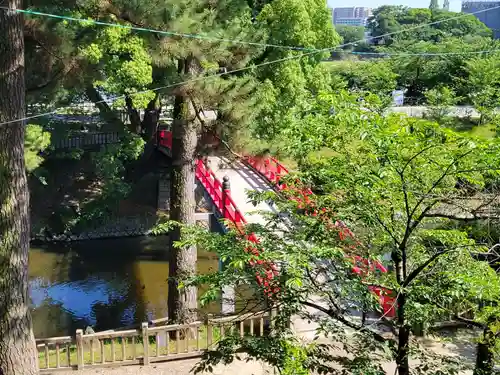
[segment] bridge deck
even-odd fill
[[[270,191],[272,188],[266,180],[258,173],[240,161],[217,157],[209,157],[209,166],[214,172],[218,179],[222,181],[224,176],[229,176],[231,196],[236,205],[242,213],[248,223],[252,223],[264,225],[267,223],[266,212],[275,212],[274,208],[266,203],[262,202],[256,206],[251,203],[247,194],[248,190],[260,192]],[[316,323],[307,321],[296,315],[292,320],[292,326],[296,334],[300,337],[307,340],[312,340],[316,335],[316,331],[320,326]],[[315,303],[322,304],[321,298],[312,298]],[[317,313],[313,308],[305,308],[311,314]]]
[[[220,181],[222,181],[224,176],[229,177],[231,196],[236,205],[243,215],[248,223],[252,223],[265,225],[268,219],[262,213],[269,212],[273,212],[274,208],[266,203],[262,202],[255,206],[253,204],[248,197],[247,191],[265,192],[271,189],[270,185],[256,172],[240,161],[236,160],[231,160],[227,158],[215,157],[209,157],[209,161],[210,167]]]

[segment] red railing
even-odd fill
[[[230,192],[223,189],[223,185],[213,172],[202,159],[197,159],[195,173],[197,178],[205,189],[222,217],[234,225],[240,234],[244,235],[247,240],[255,244],[247,248],[247,251],[257,256],[260,254],[256,245],[260,242],[254,233],[245,234],[244,227],[247,223],[242,213],[237,207],[230,194]],[[279,274],[275,265],[261,260],[252,260],[249,265],[254,266],[256,265],[263,266],[264,270],[263,274],[257,272],[256,277],[258,283],[264,287],[264,291],[271,296],[280,290],[273,287],[270,282]],[[172,145],[172,135],[171,131],[161,130],[157,132],[157,145],[171,149]]]
[[[171,131],[163,130],[158,130],[156,139],[157,145],[171,149],[172,145],[172,133]]]
[[[282,190],[286,189],[286,184],[280,184],[280,178],[288,174],[289,173],[288,169],[281,164],[274,158],[266,158],[247,156],[246,160],[251,167],[257,171],[266,178],[266,179],[275,184],[278,190]]]
[[[310,189],[299,191],[290,188],[280,180],[289,173],[287,168],[274,158],[268,158],[248,156],[245,160],[250,166],[262,175],[275,186],[278,191],[295,190],[296,195],[293,195],[290,198],[298,202],[300,208],[305,208],[310,202],[309,196],[313,194]],[[391,296],[392,292],[386,288],[374,286],[369,286],[370,291],[377,295],[383,310],[385,316],[390,317],[394,317],[396,313],[395,310],[395,298]],[[374,271],[376,269],[383,273],[389,271],[379,262],[374,262],[368,265],[368,261],[358,256],[353,257],[354,265],[352,271],[360,275],[366,274],[367,270]],[[333,227],[340,228],[339,233],[341,241],[346,237],[354,238],[352,231],[340,221],[336,221]],[[319,213],[315,208],[311,214],[316,217]],[[297,195],[303,196],[300,199]]]
[[[244,226],[248,224],[232,199],[229,192],[224,192],[222,184],[200,158],[196,165],[196,177],[204,187],[224,219],[229,220],[241,234],[244,234]],[[283,191],[293,190],[280,181],[285,176],[289,173],[287,168],[274,158],[246,157],[245,161],[254,169],[275,185],[278,190]],[[369,289],[378,297],[386,317],[395,317],[394,298],[389,296],[390,290],[380,287],[370,286]],[[250,264],[264,265],[267,269],[263,278],[259,273],[257,277],[258,283],[265,286],[265,291],[269,294],[276,293],[276,289],[271,288],[269,283],[278,273],[275,265],[258,260]],[[157,145],[171,149],[172,145],[172,132],[165,130],[160,130],[157,134]],[[361,275],[367,272],[368,261],[359,257],[354,257],[354,263],[353,272]],[[304,208],[309,202],[309,196],[313,194],[309,188],[299,192],[302,197],[292,196],[291,198],[298,202],[300,208]],[[340,228],[339,235],[342,240],[346,237],[354,238],[354,234],[341,222],[336,221],[334,226]],[[260,241],[253,233],[245,236],[248,240],[256,244]],[[384,273],[388,270],[376,261],[374,266],[380,271]],[[259,255],[257,247],[253,246],[246,249],[255,255]],[[312,215],[317,216],[317,210],[313,210]]]
[[[208,168],[202,159],[198,159],[196,167],[196,177],[204,187],[224,219],[228,220],[233,224],[240,234],[244,235],[247,240],[255,244],[245,249],[256,256],[260,255],[257,246],[259,241],[255,233],[245,234],[244,227],[247,223],[243,215],[237,207],[230,195],[230,191],[224,191],[222,183],[218,180],[213,171]],[[264,266],[264,274],[257,273],[256,278],[259,284],[263,286],[265,293],[271,296],[279,291],[279,289],[273,288],[270,282],[279,274],[275,265],[261,260],[250,261],[250,266],[260,265]]]
[[[208,168],[202,159],[198,159],[196,166],[196,177],[204,187],[208,194],[223,217],[233,223],[237,228],[242,230],[244,225],[247,223],[243,215],[239,210],[231,197],[229,192],[224,192],[222,184],[217,178],[212,170]]]

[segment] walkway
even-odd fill
[[[198,363],[199,359],[190,359],[186,360],[182,360],[159,363],[148,366],[125,366],[110,368],[91,368],[82,370],[77,372],[73,371],[55,371],[52,373],[45,373],[52,375],[142,375],[188,375],[193,374],[192,369]],[[214,368],[213,372],[203,374],[220,375],[267,375],[272,373],[266,365],[253,361],[248,362],[235,360],[233,363],[227,366],[219,365]]]
[[[241,212],[248,223],[266,225],[266,219],[262,212],[274,212],[273,207],[263,202],[255,206],[248,198],[247,191],[256,191],[260,193],[272,190],[270,185],[256,172],[238,160],[232,159],[225,157],[209,157],[209,166],[221,182],[226,175],[229,179],[231,196],[236,205]]]

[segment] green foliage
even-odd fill
[[[486,54],[480,52],[500,48],[500,44],[488,38],[479,36],[455,37],[448,37],[437,42],[430,40],[416,40],[411,36],[396,39],[388,46],[380,46],[376,47],[377,52],[391,54],[390,58],[368,62],[363,60],[355,60],[331,62],[325,65],[329,66],[332,73],[332,88],[336,88],[341,81],[346,81],[348,88],[366,90],[380,94],[386,94],[397,88],[406,89],[405,99],[407,104],[431,104],[426,97],[426,91],[432,96],[435,90],[441,91],[441,87],[446,87],[455,93],[456,100],[451,100],[447,106],[458,104],[471,104],[484,113],[495,106],[497,81],[495,77],[495,63],[497,54],[493,52]],[[469,79],[474,82],[471,88]],[[477,71],[473,68],[477,64]]]
[[[376,109],[380,100],[369,94],[361,105],[357,95],[341,92],[320,94],[310,106],[312,111],[304,115],[301,125],[288,129],[289,151],[298,160],[298,173],[285,182],[300,189],[308,186],[313,189],[309,204],[303,202],[301,208],[291,197],[294,193],[251,194],[250,199],[258,201],[272,199],[278,214],[268,214],[266,226],[252,225],[248,229],[260,237],[259,245],[253,245],[236,234],[216,235],[195,231],[188,232],[185,241],[203,244],[204,248],[217,253],[227,265],[224,270],[192,279],[188,283],[210,286],[210,291],[206,295],[213,302],[224,285],[243,286],[254,292],[243,311],[248,312],[264,303],[278,307],[274,333],[267,337],[221,343],[216,352],[225,356],[207,355],[205,363],[225,362],[241,350],[284,371],[280,360],[284,341],[294,342],[287,322],[298,317],[318,323],[317,334],[326,336],[346,350],[347,354],[332,354],[333,345],[319,345],[303,352],[308,360],[301,361],[309,372],[332,373],[340,366],[345,373],[382,374],[381,364],[408,355],[407,348],[422,361],[414,370],[418,373],[453,374],[460,367],[457,361],[427,353],[401,334],[382,337],[374,324],[363,326],[352,311],[381,311],[377,299],[369,292],[367,285],[378,285],[392,290],[400,307],[397,321],[380,319],[377,323],[395,331],[439,322],[447,313],[462,317],[470,313],[475,324],[497,326],[489,321],[499,311],[480,308],[478,302],[488,302],[488,306],[498,306],[499,291],[498,278],[485,262],[476,261],[470,253],[485,251],[465,231],[452,228],[450,224],[464,217],[483,214],[477,205],[478,194],[497,194],[497,190],[484,191],[488,182],[499,177],[500,165],[498,140],[472,139],[433,122],[396,115],[383,115]],[[354,254],[392,266],[385,276],[370,271],[362,278],[353,272],[350,257]],[[267,275],[269,262],[281,265],[278,277],[267,282],[274,291],[271,298],[255,278],[255,274]],[[342,229],[332,223],[344,222],[356,235],[355,239],[339,235]],[[489,214],[499,216],[498,207],[489,203],[486,195],[484,204]],[[248,251],[249,246],[258,246],[258,255]],[[288,212],[286,221],[279,213]]]
[[[105,148],[92,154],[92,160],[94,168],[94,178],[96,182],[94,186],[95,191],[93,195],[79,203],[80,208],[77,214],[68,210],[68,216],[64,220],[67,224],[67,231],[77,230],[78,231],[97,227],[103,224],[115,214],[118,207],[119,202],[128,196],[131,190],[131,184],[124,179],[125,166],[130,162],[136,160],[142,153],[144,146],[144,141],[138,136],[129,134],[122,139],[123,143],[115,145],[109,145]]]
[[[42,127],[38,125],[28,124],[26,127],[25,139],[24,143],[25,151],[25,164],[27,172],[32,172],[41,165],[44,159],[40,154],[49,147],[51,140],[50,133],[45,131],[44,131]]]
[[[365,38],[365,28],[362,26],[338,25],[335,25],[335,29],[342,39],[342,44],[353,43],[361,41]],[[354,45],[344,46],[344,49],[349,49],[351,50],[356,46]]]
[[[258,79],[264,83],[262,94],[263,106],[254,126],[252,137],[261,137],[267,140],[277,137],[283,129],[300,120],[300,113],[306,100],[314,96],[320,91],[328,88],[330,81],[330,75],[327,69],[320,63],[321,59],[328,57],[329,52],[310,54],[303,58],[291,59],[292,57],[304,53],[300,51],[289,51],[270,48],[265,51],[261,63],[285,58],[285,61],[258,69]],[[335,31],[331,22],[331,15],[323,2],[312,0],[305,1],[297,0],[279,0],[268,3],[262,10],[257,19],[260,27],[268,33],[268,43],[320,49],[336,46],[340,41],[340,37]]]
[[[426,115],[431,119],[441,124],[446,120],[446,118],[450,113],[453,108],[452,107],[457,104],[458,100],[454,92],[447,87],[442,86],[435,89],[427,90],[424,94],[428,107]]]
[[[97,31],[87,45],[81,45],[79,48],[81,58],[85,58],[89,63],[96,68],[101,77],[96,80],[93,85],[111,94],[132,93],[136,91],[143,91],[153,80],[152,74],[153,70],[151,57],[146,48],[144,40],[138,36],[132,35],[131,31],[127,29],[97,26]],[[144,94],[136,94],[132,96],[135,105],[144,107],[154,96],[153,92]]]
[[[466,81],[463,81],[466,63],[475,56],[461,53],[489,50],[494,42],[489,39],[476,37],[470,39],[449,37],[440,42],[416,41],[411,39],[395,42],[388,48],[384,48],[380,50],[395,53],[402,53],[402,56],[393,56],[389,62],[393,71],[398,72],[398,86],[408,88],[407,97],[418,99],[422,98],[425,91],[440,86],[446,86],[455,91],[457,96],[466,98],[469,91]],[[435,56],[405,56],[406,53],[411,54],[435,54],[444,53],[451,55]]]
[[[398,40],[430,41],[437,42],[451,37],[482,36],[492,38],[492,31],[487,27],[473,15],[462,16],[457,19],[457,13],[442,10],[418,8],[409,8],[402,6],[393,6],[385,5],[374,10],[368,24],[368,28],[371,32],[372,36],[376,37],[388,34],[396,33],[406,29],[412,28],[412,30],[405,33],[394,35],[383,36],[384,44],[389,45]],[[445,22],[437,23],[435,22],[450,18],[456,18]],[[429,24],[427,26],[416,29],[413,27],[424,24]]]
[[[381,60],[379,61],[353,61],[337,64],[332,64],[330,68],[332,76],[340,76],[344,80],[345,80],[350,88],[367,91],[383,95],[389,95],[396,87],[398,75],[387,62]]]
[[[497,122],[497,115],[496,111],[500,104],[500,63],[497,55],[492,55],[494,56],[477,58],[467,61],[465,69],[467,73],[467,83],[469,90],[469,98],[473,104],[475,109],[480,113],[480,124],[491,123]]]

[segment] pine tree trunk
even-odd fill
[[[0,126],[0,375],[29,375],[38,373],[38,360],[28,305],[28,275],[29,221],[28,210],[29,200],[24,158],[24,122],[20,121]],[[25,117],[24,47],[23,22],[21,14],[0,9],[0,123]],[[3,5],[9,8],[21,8],[21,0],[8,0]]]
[[[90,86],[86,88],[85,92],[88,99],[92,101],[98,109],[100,114],[101,118],[105,120],[105,124],[102,128],[103,131],[111,131],[124,132],[124,126],[123,122],[115,112],[109,106],[104,100],[102,96],[94,86]]]
[[[174,110],[174,119],[172,131],[173,140],[172,153],[171,202],[170,219],[184,224],[195,225],[195,167],[197,142],[200,131],[200,126],[195,117],[194,110],[191,101],[181,92],[175,97]],[[195,321],[197,317],[196,311],[197,305],[197,290],[193,287],[178,289],[178,280],[196,274],[197,250],[195,246],[187,246],[180,248],[171,247],[169,251],[169,277],[168,304],[169,318],[172,322],[183,323]],[[179,60],[179,73],[190,74],[192,70],[192,59]],[[180,228],[175,228],[170,234],[172,243],[180,238]]]
[[[160,96],[157,92],[154,99],[149,102],[147,108],[146,108],[142,125],[142,129],[144,130],[144,137],[147,142],[153,139],[157,129],[161,113],[161,105]]]

